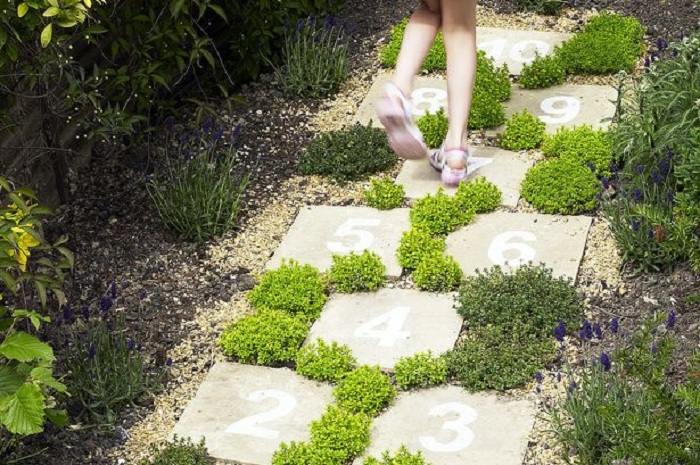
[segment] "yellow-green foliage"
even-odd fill
[[[501,205],[502,195],[499,188],[482,176],[467,182],[462,182],[458,187],[454,197],[459,206],[463,210],[473,211],[478,214],[491,212]]]
[[[412,225],[416,228],[423,229],[434,235],[446,235],[461,226],[470,222],[474,216],[474,210],[470,210],[462,209],[459,203],[441,189],[434,195],[430,194],[423,198],[417,201],[411,210],[410,217]]]
[[[427,113],[419,118],[417,122],[417,125],[423,136],[426,145],[430,148],[439,148],[442,144],[448,131],[449,122],[443,108],[441,108],[435,113]]]
[[[382,210],[387,210],[397,208],[402,206],[404,201],[405,193],[404,187],[393,180],[389,178],[382,178],[378,179],[372,179],[370,187],[364,191],[364,199],[370,207],[376,208]]]
[[[388,451],[384,452],[381,460],[371,457],[366,458],[362,465],[430,465],[426,461],[421,452],[416,453],[414,454],[410,453],[406,447],[402,445],[393,457]]]
[[[521,185],[521,193],[526,200],[541,212],[552,214],[563,214],[572,215],[591,211],[597,206],[597,196],[600,191],[600,184],[595,175],[589,168],[582,164],[566,159],[553,159],[538,163],[528,171]]]
[[[396,391],[387,375],[383,374],[378,366],[372,367],[364,365],[358,368],[345,376],[338,384],[334,391],[334,395],[339,406],[352,412],[365,414],[373,416],[377,414],[391,402],[396,395]]]
[[[413,279],[417,287],[423,290],[435,292],[447,292],[455,289],[459,284],[463,275],[458,263],[451,257],[440,253],[432,253],[423,257],[423,258],[413,273]]]
[[[566,79],[566,71],[560,59],[556,53],[545,56],[538,56],[530,63],[524,65],[519,78],[519,82],[520,86],[527,89],[546,88],[563,83]]]
[[[447,374],[447,365],[445,357],[441,356],[435,356],[429,351],[427,352],[421,352],[409,357],[402,357],[396,364],[394,370],[396,383],[401,389],[422,388],[443,384],[446,380]]]
[[[554,135],[545,137],[542,147],[544,155],[551,158],[556,157],[569,160],[586,165],[591,165],[597,174],[601,176],[609,176],[613,157],[611,140],[607,132],[600,130],[596,130],[586,124],[572,128],[560,128]]]
[[[545,134],[545,124],[536,116],[531,113],[527,110],[523,110],[522,112],[514,114],[506,123],[506,127],[501,140],[502,147],[509,150],[525,150],[537,148],[541,144]]]
[[[404,269],[410,270],[414,270],[418,265],[425,255],[435,252],[440,253],[444,251],[446,246],[444,237],[434,236],[426,230],[418,228],[414,228],[403,234],[400,243],[397,253],[397,257],[400,264]]]
[[[343,256],[337,255],[333,255],[333,263],[329,273],[330,281],[334,286],[335,290],[342,293],[350,293],[364,291],[372,291],[376,290],[383,285],[385,281],[386,269],[380,258],[375,252],[365,251],[361,254],[351,253]]]
[[[317,340],[304,346],[299,352],[296,358],[296,371],[300,374],[314,380],[322,381],[337,382],[345,375],[354,369],[356,361],[349,346],[337,344],[334,340],[330,345],[320,339]]]

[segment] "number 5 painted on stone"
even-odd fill
[[[426,449],[433,452],[447,453],[456,452],[469,447],[474,439],[474,433],[467,425],[474,422],[477,418],[477,412],[472,408],[464,404],[457,402],[450,402],[435,406],[429,411],[429,416],[437,416],[441,417],[451,413],[458,413],[458,418],[452,421],[448,421],[443,424],[442,429],[456,433],[455,439],[447,443],[438,442],[433,436],[423,436],[419,438],[421,445]]]
[[[523,241],[533,242],[537,240],[536,236],[532,232],[526,231],[510,231],[499,234],[495,237],[488,249],[488,257],[494,263],[502,266],[507,265],[511,267],[517,267],[534,259],[536,255],[535,249],[523,242],[510,242],[516,239]],[[518,257],[508,259],[504,256],[507,251],[514,251],[518,253]]]
[[[278,405],[269,411],[250,416],[231,424],[226,428],[225,432],[228,433],[244,435],[267,439],[276,439],[279,435],[279,431],[277,431],[259,426],[261,424],[270,422],[287,415],[293,411],[298,403],[295,397],[283,391],[271,389],[252,392],[246,399],[252,402],[259,403],[267,399],[274,399],[278,401]]]
[[[357,239],[354,245],[347,246],[340,242],[334,241],[329,241],[325,244],[329,250],[334,253],[345,254],[353,252],[360,252],[369,248],[374,241],[374,236],[371,232],[359,228],[368,227],[375,227],[379,225],[381,221],[380,219],[373,219],[351,218],[346,221],[338,228],[334,234],[337,237],[353,237]]]

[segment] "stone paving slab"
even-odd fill
[[[448,236],[447,241],[447,253],[455,258],[466,275],[474,275],[477,269],[489,268],[499,264],[507,270],[529,262],[537,264],[541,262],[553,269],[554,276],[566,276],[576,279],[592,218],[584,216],[562,216],[524,213],[495,212],[483,215],[478,215],[473,223]]]
[[[454,310],[454,296],[450,294],[433,294],[410,289],[382,289],[373,293],[337,294],[331,297],[320,317],[314,324],[307,339],[307,344],[319,338],[329,342],[335,341],[349,346],[360,364],[378,365],[384,369],[392,369],[399,358],[420,352],[430,350],[437,355],[454,347],[462,325],[462,319]]]
[[[560,127],[588,124],[596,128],[607,128],[616,110],[617,90],[608,86],[566,84],[545,89],[522,89],[514,85],[511,99],[505,103],[507,117],[526,108],[545,122],[547,133],[554,133]],[[434,112],[447,107],[447,87],[445,78],[425,77],[416,77],[412,99],[414,106],[414,114],[417,118],[428,112]],[[383,87],[390,77],[389,73],[382,73],[376,78],[365,99],[358,109],[357,118],[363,125],[371,121],[375,127],[381,127],[375,115],[375,104],[382,94]],[[503,128],[485,131],[490,135],[502,132]]]
[[[520,196],[519,187],[528,169],[533,164],[526,155],[508,151],[494,147],[474,146],[471,150],[471,155],[468,166],[469,180],[482,176],[497,186],[503,194],[502,204],[511,207],[516,207]],[[453,195],[457,188],[445,187],[441,181],[440,173],[433,169],[425,159],[418,161],[405,161],[397,178],[397,182],[403,185],[408,198],[415,199],[437,192],[439,188],[444,188],[445,192]]]
[[[210,455],[218,460],[255,465],[268,465],[281,442],[308,440],[310,422],[320,417],[333,399],[331,386],[308,380],[285,368],[276,369],[264,367],[220,362],[213,366],[194,398],[186,408],[172,432],[179,437],[189,437],[196,442],[204,438]]]
[[[532,401],[503,399],[488,393],[471,394],[457,386],[446,386],[437,388],[400,394],[393,406],[377,418],[373,424],[371,444],[364,456],[381,457],[382,452],[388,450],[394,452],[404,445],[412,452],[421,452],[429,463],[437,465],[521,465],[527,445],[527,438],[534,422],[535,409]],[[360,465],[364,457],[356,460],[354,465]]]
[[[477,46],[480,50],[484,50],[489,56],[493,58],[497,65],[507,64],[511,74],[516,75],[520,74],[524,65],[532,62],[537,54],[544,56],[551,54],[557,46],[570,38],[572,34],[527,30],[518,30],[484,27],[477,27]]]
[[[284,259],[294,259],[302,263],[308,263],[325,272],[332,264],[332,255],[336,254],[341,255],[369,250],[379,255],[387,268],[387,275],[397,277],[401,275],[402,270],[395,255],[402,233],[410,229],[409,209],[398,209],[383,211],[366,207],[336,206],[313,206],[302,208],[281,244],[267,265],[268,269],[277,268]]]

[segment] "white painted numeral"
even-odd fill
[[[533,242],[537,240],[536,236],[532,232],[526,231],[508,231],[500,234],[496,236],[490,245],[488,251],[488,257],[494,263],[502,266],[507,265],[511,267],[517,267],[534,259],[536,255],[535,249],[523,242],[510,242],[515,239],[522,241]],[[513,251],[517,252],[518,256],[510,259],[506,258],[506,251]]]
[[[426,449],[433,452],[447,453],[460,451],[470,446],[474,439],[474,432],[467,426],[477,419],[477,412],[472,408],[464,404],[457,402],[450,402],[435,406],[429,411],[429,416],[437,416],[442,417],[451,413],[455,413],[459,416],[456,420],[448,421],[443,424],[442,430],[451,431],[456,434],[455,438],[451,441],[447,443],[440,442],[431,436],[423,436],[419,438],[421,445]]]
[[[575,119],[580,112],[581,106],[579,99],[567,96],[559,96],[557,97],[551,97],[546,99],[541,102],[540,106],[541,110],[547,114],[539,117],[545,124],[560,124],[567,123]]]
[[[398,340],[406,339],[410,336],[410,332],[402,330],[408,315],[410,311],[409,307],[396,307],[390,311],[381,315],[358,327],[354,332],[354,336],[360,338],[373,338],[379,340],[378,345],[382,347],[391,347],[395,345]],[[386,325],[385,329],[377,329],[381,325]]]
[[[413,112],[415,116],[420,117],[427,113],[435,113],[445,106],[447,98],[447,93],[445,90],[436,88],[429,88],[419,88],[414,90],[411,95],[413,106]]]
[[[482,42],[478,43],[478,48],[486,53],[487,56],[496,60],[500,59],[503,55],[505,51],[507,40],[505,39],[495,39]]]
[[[246,399],[252,402],[259,403],[267,399],[274,399],[278,401],[278,405],[269,411],[250,416],[233,423],[226,428],[225,432],[230,433],[251,436],[266,439],[274,439],[279,436],[279,432],[259,425],[270,422],[287,415],[293,411],[298,403],[295,397],[283,391],[271,389],[252,392]]]
[[[345,254],[353,252],[360,252],[369,248],[374,241],[374,236],[371,232],[359,228],[368,227],[376,227],[381,223],[380,219],[356,218],[351,218],[344,222],[336,231],[334,236],[339,237],[352,237],[356,238],[356,242],[352,246],[347,246],[340,242],[334,241],[330,241],[326,243],[327,249],[334,253]]]
[[[550,45],[545,42],[538,40],[524,40],[516,43],[512,48],[509,55],[512,60],[523,63],[531,63],[537,55],[544,56],[548,54],[550,50]]]

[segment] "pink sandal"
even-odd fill
[[[384,96],[377,105],[378,118],[386,130],[390,146],[398,156],[407,159],[420,159],[427,156],[428,150],[420,131],[413,121],[412,116],[412,107],[410,102],[399,88],[394,84],[390,82],[386,84]]]
[[[448,186],[456,186],[461,182],[467,178],[467,168],[469,155],[468,150],[462,149],[453,149],[445,150],[444,146],[433,151],[429,157],[429,162],[434,169],[441,172],[441,178],[443,183]],[[456,159],[462,159],[464,164],[463,168],[451,168],[447,162]]]

